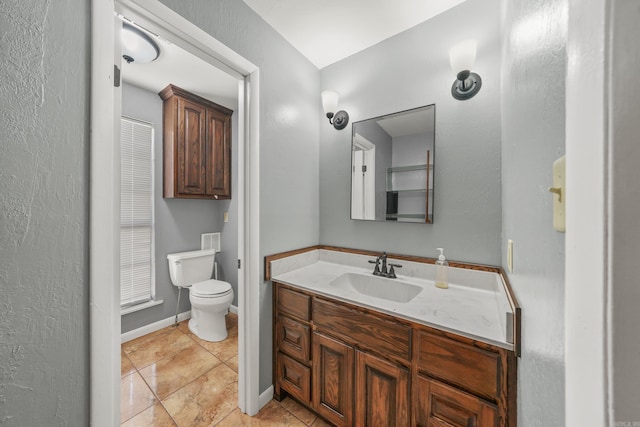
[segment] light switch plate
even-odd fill
[[[566,156],[562,156],[553,163],[553,186],[549,189],[553,194],[553,227],[556,231],[563,232],[566,230],[565,219],[566,192],[565,181],[565,174]]]
[[[508,271],[512,273],[513,271],[513,241],[510,239],[508,239],[507,252],[507,265]]]

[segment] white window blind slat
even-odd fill
[[[120,256],[121,306],[128,306],[149,301],[153,297],[154,277],[154,253],[153,248],[154,232],[153,209],[153,128],[150,124],[123,117],[121,121],[121,174],[120,185],[121,195]]]

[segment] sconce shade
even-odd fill
[[[338,95],[335,91],[329,90],[324,90],[321,94],[323,109],[331,125],[337,130],[341,130],[345,128],[349,121],[349,116],[347,112],[343,110],[335,112],[338,108]]]
[[[456,75],[456,79],[453,84],[451,90],[452,96],[458,100],[466,100],[471,98],[480,91],[482,80],[478,74],[470,71],[475,63],[477,48],[477,42],[474,40],[466,40],[457,44],[450,48],[449,53],[450,64],[452,69]]]
[[[326,90],[321,93],[323,109],[327,116],[330,112],[332,115],[337,111],[338,101],[339,98],[338,95],[335,91],[330,90]]]
[[[465,40],[455,45],[449,50],[450,64],[453,71],[456,74],[462,71],[471,70],[475,62],[477,49],[477,42],[474,40]]]
[[[127,63],[145,63],[154,61],[159,55],[159,49],[156,43],[145,33],[139,29],[124,22],[121,33],[122,49],[122,55]]]

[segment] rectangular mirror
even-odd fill
[[[428,224],[433,223],[433,174],[435,139],[435,104],[353,123],[352,136],[351,219],[385,221],[408,222]]]

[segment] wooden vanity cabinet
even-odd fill
[[[233,111],[173,85],[169,85],[158,94],[163,101],[164,188],[163,194],[165,198],[231,199],[231,118]]]
[[[516,359],[513,352],[404,320],[274,282],[274,348],[275,398],[279,400],[287,393],[336,426],[516,427]],[[311,351],[306,350],[310,342]]]

